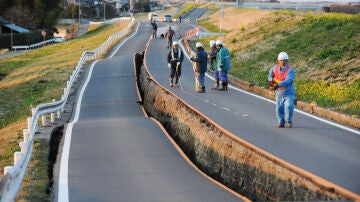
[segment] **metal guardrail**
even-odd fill
[[[17,50],[28,50],[37,48],[42,47],[45,45],[55,43],[55,39],[51,39],[44,41],[34,44],[29,45],[13,46],[12,49],[16,51]]]
[[[98,22],[90,22],[91,25],[98,25],[111,24],[122,21],[131,21],[131,17],[122,17],[120,18],[116,18],[104,21]]]
[[[55,122],[56,113],[59,119],[70,94],[71,88],[80,70],[82,69],[83,65],[86,61],[98,59],[107,49],[109,45],[111,45],[118,39],[126,34],[134,23],[134,19],[127,18],[128,21],[131,21],[127,27],[119,32],[112,35],[104,42],[102,46],[90,52],[86,51],[81,56],[77,66],[70,77],[69,81],[64,89],[64,93],[61,100],[39,105],[36,108],[32,109],[32,117],[28,117],[28,128],[23,130],[24,141],[20,143],[21,151],[15,152],[14,155],[14,166],[6,166],[4,169],[4,176],[0,180],[0,201],[3,202],[15,201],[16,196],[19,190],[32,154],[35,132],[37,131],[39,118],[42,117],[42,124],[46,126],[46,115],[51,114],[51,122]],[[118,22],[117,20],[112,22]]]

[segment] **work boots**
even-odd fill
[[[215,79],[215,84],[213,88],[212,86],[212,90],[219,90],[219,79]]]
[[[173,81],[174,80],[170,78],[169,81],[170,79],[170,87],[173,87],[174,86]]]
[[[205,86],[202,86],[202,88],[201,86],[197,92],[198,93],[205,93]]]
[[[222,88],[219,89],[219,91],[227,91],[228,81],[222,81]]]

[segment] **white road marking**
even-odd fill
[[[86,88],[89,82],[95,65],[99,60],[97,60],[92,64],[90,69],[89,71],[89,75],[81,89],[77,103],[76,108],[75,116],[72,122],[67,125],[64,142],[60,165],[59,176],[58,202],[67,202],[69,201],[68,178],[68,168],[70,148],[71,143],[72,131],[74,124],[78,121],[79,117],[82,99]],[[137,34],[139,26],[139,24],[138,24],[135,32],[124,40],[118,47],[114,52],[114,53],[109,56],[110,58],[114,56],[114,55],[125,42],[133,37]]]
[[[82,99],[86,88],[89,82],[95,65],[98,61],[95,61],[91,66],[90,70],[89,71],[89,75],[86,80],[83,86],[79,95],[79,98],[77,102],[75,116],[72,122],[67,125],[67,129],[66,130],[64,144],[61,159],[59,175],[59,183],[58,198],[58,202],[68,202],[69,200],[68,187],[68,164],[70,148],[72,133],[73,125],[78,121],[79,117]]]

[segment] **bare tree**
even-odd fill
[[[20,5],[15,5],[8,9],[2,14],[4,18],[8,19],[13,21],[13,23],[22,27],[29,29],[36,29],[38,25],[36,21],[28,8]]]

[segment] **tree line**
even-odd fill
[[[32,30],[41,29],[48,30],[51,32],[55,31],[55,27],[57,23],[58,18],[63,10],[60,5],[61,5],[61,0],[0,0],[0,16],[10,21],[19,26]]]

